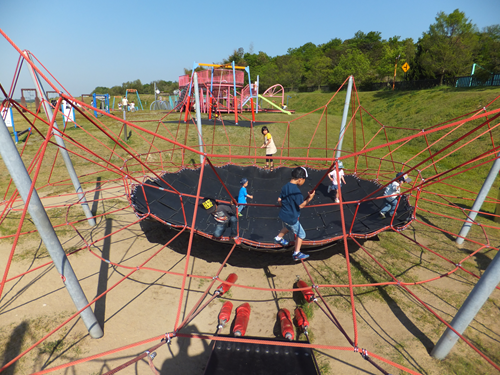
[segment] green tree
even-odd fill
[[[106,87],[98,86],[90,93],[93,94],[106,94],[110,92],[110,89]]]
[[[223,60],[222,64],[230,64],[234,61],[236,66],[247,66],[247,63],[244,58],[245,54],[244,49],[241,47],[236,50],[233,51],[233,53]]]
[[[290,88],[293,92],[293,90],[298,88],[302,81],[303,76],[304,72],[304,65],[301,59],[296,56],[285,55],[276,57],[276,64],[278,71],[277,83],[281,84],[285,87]]]
[[[309,70],[306,74],[307,85],[311,85],[318,86],[319,91],[321,84],[328,84],[328,78],[332,71],[331,66],[331,59],[323,55],[318,55],[310,61],[310,66]]]
[[[500,24],[485,27],[479,38],[480,49],[478,58],[477,62],[488,71],[494,73],[500,72]]]
[[[343,44],[341,39],[337,38],[331,40],[327,43],[319,46],[326,57],[330,58],[332,66],[333,66],[337,65],[340,58],[343,53],[345,53],[346,48]]]
[[[339,62],[333,69],[330,75],[330,84],[337,86],[341,85],[349,75],[353,75],[358,83],[358,87],[362,83],[369,83],[372,79],[372,74],[368,57],[360,51],[355,49],[356,50],[349,50],[339,58]]]
[[[378,62],[372,62],[375,66],[378,75],[378,79],[383,79],[389,77],[393,78],[394,72],[394,67],[397,58],[398,66],[398,74],[402,73],[401,66],[406,62],[410,63],[415,55],[415,46],[412,39],[410,38],[400,41],[400,36],[394,36],[387,41],[382,43],[381,54],[380,58]]]
[[[430,25],[428,32],[424,33],[418,43],[420,47],[419,55],[417,61],[425,75],[433,77],[440,77],[440,84],[442,84],[445,77],[454,77],[460,74],[466,74],[472,64],[478,48],[478,36],[476,26],[466,17],[464,13],[457,9],[448,15],[443,12],[439,12],[436,18],[436,23]]]

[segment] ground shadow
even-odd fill
[[[97,292],[96,297],[102,294],[107,291],[108,287],[108,272],[110,264],[101,260],[101,264],[99,272]],[[105,224],[105,230],[101,257],[104,259],[110,259],[111,238],[110,234],[112,233],[112,219],[107,217]],[[107,294],[104,294],[100,299],[96,301],[95,306],[94,312],[98,323],[101,327],[104,333],[105,318],[106,304],[106,300]]]
[[[173,340],[171,345],[177,344],[179,349],[178,353],[174,355],[169,345],[168,349],[172,357],[164,361],[161,367],[160,374],[167,374],[172,375],[176,374],[197,373],[203,373],[211,353],[211,345],[204,340],[200,340],[203,344],[203,351],[199,354],[194,356],[189,354],[189,348],[191,345],[191,338],[187,337],[177,337]],[[198,334],[200,333],[196,326],[197,325],[188,325],[180,330],[179,333],[190,334]]]
[[[386,303],[393,313],[396,318],[400,321],[402,325],[406,327],[409,332],[420,341],[429,352],[433,349],[434,343],[427,336],[423,331],[421,331],[405,313],[398,304],[389,294],[386,290],[386,286],[378,286],[377,290]],[[350,262],[352,266],[356,268],[361,272],[368,282],[373,283],[377,282],[371,275],[363,266],[362,264],[351,258]]]
[[[477,216],[484,218],[488,220],[494,221],[495,220],[494,211],[492,212],[486,211],[482,211],[477,213]],[[460,208],[468,211],[472,209],[472,206],[467,205],[462,203],[456,203],[455,205]],[[465,213],[464,215],[464,219],[466,219]]]
[[[13,331],[8,341],[4,347],[3,359],[1,367],[5,365],[21,353],[23,342],[24,339],[28,330],[28,322],[24,321],[16,327]],[[16,367],[18,360],[10,366],[1,373],[8,375],[12,375],[16,373]]]
[[[302,263],[294,261],[292,257],[293,247],[285,251],[271,251],[248,250],[237,246],[233,253],[227,262],[230,266],[249,268],[264,268],[273,265],[281,265],[300,264]],[[218,242],[199,236],[195,234],[192,245],[191,256],[202,259],[208,262],[213,262],[222,263],[233,246],[232,242],[227,244]],[[140,222],[140,226],[149,242],[165,245],[179,232],[155,220],[146,219]],[[310,257],[309,260],[324,260],[340,253],[344,253],[344,247],[342,242],[338,242],[320,251],[314,251],[304,250],[305,253],[309,253]],[[186,231],[178,236],[168,247],[179,254],[186,254],[189,242],[190,231]],[[349,241],[349,251],[353,252],[360,248]]]

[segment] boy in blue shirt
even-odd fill
[[[247,191],[246,187],[248,186],[248,179],[243,177],[240,181],[241,186],[238,197],[238,203],[241,204],[246,204],[247,202],[247,197],[253,199],[253,196],[248,194]],[[246,206],[240,205],[238,207],[238,215],[239,217],[243,216],[242,213],[241,213]]]
[[[282,237],[291,230],[297,237],[295,245],[295,250],[293,254],[293,259],[297,261],[307,259],[309,255],[301,253],[300,250],[303,239],[307,236],[299,221],[300,211],[303,208],[311,201],[315,194],[315,191],[309,192],[307,197],[305,200],[299,188],[298,187],[303,185],[308,175],[306,169],[302,167],[297,167],[292,172],[292,177],[289,183],[283,186],[278,201],[281,207],[279,215],[280,219],[283,221],[284,227],[275,238],[275,242],[285,246],[289,243]]]

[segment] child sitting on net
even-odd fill
[[[337,174],[337,170],[335,167],[328,175],[329,180],[330,178],[331,183],[332,184],[328,186],[328,192],[329,194],[332,190],[334,191],[333,198],[334,198],[336,203],[339,203],[338,192],[338,183],[337,176],[341,182],[340,186],[342,187],[346,182],[344,178],[344,168],[343,164],[340,160],[338,163],[338,174]]]

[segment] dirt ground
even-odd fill
[[[130,208],[98,218],[96,227],[90,228],[84,223],[60,239],[65,249],[77,249],[108,234],[113,235],[70,256],[70,261],[88,299],[92,299],[107,289],[112,289],[92,307],[105,333],[99,340],[90,338],[81,319],[75,318],[2,373],[9,374],[31,374],[105,352],[109,353],[68,368],[56,370],[54,374],[102,374],[130,360],[160,342],[159,338],[185,319],[200,299],[232,247],[194,236],[190,260],[186,264],[186,251],[190,238],[189,233],[182,233],[167,247],[163,246],[179,232],[153,221],[138,222],[134,212]],[[321,293],[342,326],[352,339],[357,331],[358,346],[421,374],[464,373],[496,373],[495,369],[484,361],[463,342],[458,343],[446,361],[435,360],[429,354],[444,330],[444,326],[404,289],[396,286],[355,289],[355,330],[348,289],[338,287],[320,288]],[[223,301],[230,300],[235,308],[246,301],[252,308],[247,336],[272,338],[280,337],[277,314],[279,308],[286,308],[292,312],[301,300],[301,293],[268,289],[292,289],[298,277],[307,281],[306,267],[318,284],[346,284],[346,261],[343,242],[329,249],[312,253],[305,266],[292,260],[291,253],[263,253],[236,248],[219,274],[224,279],[233,271],[238,277],[237,284],[244,287],[234,287],[222,298],[216,298],[179,332],[213,335],[217,329],[217,318]],[[37,267],[51,261],[39,240],[32,236],[20,241],[8,277],[34,270],[6,283],[0,305],[0,358],[3,366],[74,313],[75,308],[54,266]],[[177,338],[158,349],[154,364],[161,374],[203,374],[210,352],[210,340]],[[473,286],[472,279],[462,272],[425,284],[408,288],[445,319],[450,321]],[[497,324],[500,304],[500,291],[496,290],[465,334],[476,344],[490,353],[500,353],[500,329]],[[378,374],[382,373],[357,353],[350,351],[320,349],[315,352],[322,374]],[[311,341],[319,345],[348,347],[349,343],[320,307],[309,306]],[[428,279],[439,275],[434,265],[443,261],[432,254],[407,247],[399,250],[407,252],[411,260],[400,277],[410,280]],[[368,280],[376,265],[356,244],[349,241],[351,268],[361,277]],[[363,246],[383,261],[385,249],[380,241],[397,233],[382,233],[378,237],[363,241]],[[144,359],[118,372],[124,374],[148,374],[152,372]],[[439,248],[439,243],[427,239],[418,231],[424,227],[415,224],[404,233]],[[12,242],[4,239],[0,244],[0,268],[5,269]],[[97,213],[112,212],[116,199],[102,202]],[[390,374],[405,373],[381,361],[373,359]],[[482,273],[485,267],[476,258],[477,272]],[[115,265],[102,262],[96,255],[109,259]],[[229,323],[220,333],[231,334]],[[183,273],[205,277],[188,277],[184,282]],[[105,193],[120,196],[123,192],[109,191]],[[209,297],[220,283],[210,289]],[[141,269],[135,268],[147,261]]]

